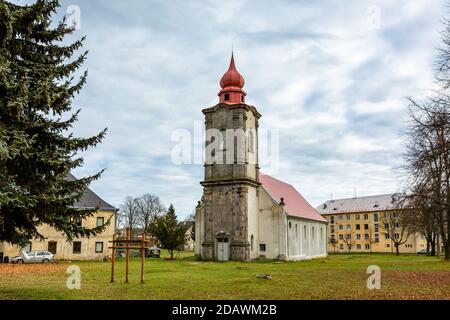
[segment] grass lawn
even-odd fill
[[[260,261],[254,262],[228,262],[224,263],[196,261],[191,253],[183,253],[174,261],[166,261],[162,259],[146,259],[145,284],[139,284],[140,268],[140,259],[131,259],[130,270],[130,283],[124,283],[125,262],[122,258],[116,265],[116,283],[110,283],[110,262],[63,262],[45,265],[10,265],[0,264],[0,299],[450,299],[450,263],[431,257],[413,255],[363,254],[350,254],[331,255],[325,259],[295,262]],[[70,264],[79,265],[81,272],[81,290],[69,290],[66,286],[67,275],[66,270]],[[365,271],[369,265],[378,265],[381,269],[381,290],[367,290],[366,283],[368,276]],[[255,274],[271,274],[272,280],[257,278]]]

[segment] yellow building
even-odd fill
[[[395,218],[399,211],[396,205],[398,202],[398,194],[386,194],[382,195],[333,200],[328,200],[315,209],[326,218],[328,222],[328,252],[396,252],[395,245],[392,236],[398,239],[404,238],[407,241],[399,246],[400,253],[416,253],[421,250],[426,248],[426,240],[420,235],[416,234],[412,234],[406,237],[406,232],[402,235],[402,231],[397,223],[395,223]]]
[[[62,233],[47,225],[38,226],[38,230],[46,239],[42,241],[33,239],[25,250],[46,250],[54,254],[54,259],[83,260],[100,259],[112,253],[108,247],[115,231],[116,217],[117,209],[106,202],[91,190],[87,188],[81,200],[74,205],[77,208],[99,208],[96,214],[81,221],[82,225],[88,228],[93,228],[97,226],[105,224],[110,219],[110,223],[102,233],[88,238],[80,238],[74,239],[72,243],[68,242],[66,237]],[[0,256],[9,261],[12,257],[20,255],[21,247],[4,242],[0,244]]]

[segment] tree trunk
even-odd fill
[[[430,255],[431,256],[435,256],[436,254],[436,234],[432,234],[434,235],[430,238],[432,239],[430,243],[431,248]]]
[[[437,234],[436,243],[436,250],[437,256],[439,259],[441,254],[440,249],[440,236],[441,235]]]
[[[395,246],[396,251],[396,255],[399,256],[400,252],[399,251],[399,244],[396,243]]]

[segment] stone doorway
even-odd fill
[[[217,260],[220,261],[228,261],[229,259],[229,251],[230,253],[229,246],[229,242],[228,238],[217,238]]]

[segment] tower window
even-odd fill
[[[224,100],[227,101],[229,100],[229,95],[227,92],[224,96]]]
[[[241,96],[241,102],[245,102],[245,97],[243,96]]]

